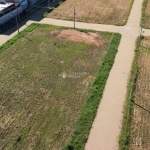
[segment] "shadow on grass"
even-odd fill
[[[142,106],[136,103],[132,100],[132,103],[144,110],[148,112],[149,114],[150,112],[150,111],[146,109]]]
[[[31,39],[27,38],[24,34],[20,33],[19,34],[31,42],[33,42]]]

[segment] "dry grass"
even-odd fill
[[[141,23],[142,27],[146,28],[150,28],[150,1],[148,0],[144,0],[143,3],[142,17]]]
[[[76,20],[78,21],[95,23],[108,24],[122,25],[125,24],[129,13],[130,7],[133,1],[134,0],[97,0],[93,1],[89,0],[67,0],[60,5],[60,6],[55,9],[50,13],[49,13],[47,17],[61,19],[69,20],[73,20],[73,11],[75,6],[76,12]]]
[[[132,118],[131,130],[130,137],[131,135],[130,142],[130,149],[133,150],[148,150],[150,147],[150,37],[146,37],[142,40],[141,45],[139,50],[138,65],[137,63],[139,71],[137,80],[136,85],[136,87],[134,95],[134,99],[132,115],[131,120]]]
[[[42,27],[26,33],[26,38],[21,38],[7,49],[6,49],[0,53],[0,149],[13,149],[17,150],[24,149],[24,150],[31,149],[42,149],[47,150],[49,149],[54,150],[62,149],[67,141],[71,138],[77,120],[86,102],[87,95],[100,66],[103,58],[107,53],[108,48],[113,35],[109,33],[98,33],[101,38],[105,43],[99,47],[92,45],[87,45],[83,43],[74,42],[55,39],[51,33],[52,31],[57,30],[62,31],[62,28],[53,26],[49,27]],[[65,71],[68,75],[65,79],[62,74]],[[33,40],[28,42],[27,38]]]

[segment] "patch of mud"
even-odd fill
[[[97,46],[98,47],[104,44],[104,40],[102,40],[100,34],[96,33],[88,32],[80,32],[76,30],[72,30],[68,29],[69,30],[63,30],[60,32],[57,30],[52,31],[51,34],[51,35],[57,39],[62,40],[70,41],[75,42],[81,42],[87,44],[93,44]]]

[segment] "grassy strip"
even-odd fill
[[[135,55],[134,60],[132,64],[132,69],[130,75],[131,75],[129,81],[127,89],[128,89],[127,93],[125,106],[123,115],[124,113],[123,119],[121,132],[119,140],[119,149],[122,150],[128,150],[129,148],[130,131],[131,123],[132,106],[132,101],[134,98],[133,93],[136,85],[136,81],[138,74],[138,68],[137,63],[138,57],[139,37],[136,43]]]
[[[110,71],[114,62],[114,59],[116,54],[118,50],[118,46],[120,42],[121,36],[120,34],[116,33],[113,38],[111,42],[110,47],[107,54],[103,60],[103,63],[101,67],[100,68],[98,75],[95,80],[91,89],[90,90],[89,96],[88,96],[86,105],[85,106],[77,123],[75,129],[72,139],[66,144],[65,149],[68,150],[83,150],[92,125],[92,123],[95,117],[100,100],[102,97],[104,88]]]
[[[121,24],[117,24],[115,25],[122,26],[126,25],[127,22],[130,14],[131,13],[131,9],[133,5],[134,0],[132,0],[130,4],[130,7],[129,7],[127,15],[124,21],[125,22],[119,23]]]
[[[16,35],[5,43],[0,46],[0,52],[1,52],[6,49],[16,41],[23,36],[20,34],[18,34]]]
[[[142,27],[145,27],[146,18],[147,16],[146,17],[145,12],[148,2],[148,0],[144,0],[142,4],[142,11],[141,24]]]

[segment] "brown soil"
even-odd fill
[[[51,35],[52,35],[56,38],[60,40],[70,41],[75,42],[82,42],[86,44],[92,44],[98,46],[100,46],[104,44],[104,42],[101,38],[100,34],[96,33],[87,32],[85,33],[86,32],[81,32],[74,30],[64,30],[59,33],[58,34],[57,30],[53,31],[52,30]]]

